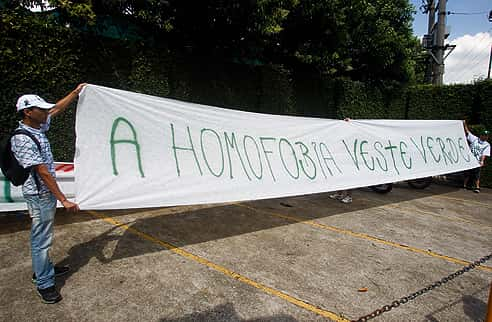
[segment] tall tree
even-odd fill
[[[353,78],[360,79],[393,79],[403,81],[409,80],[412,76],[413,57],[416,40],[412,35],[411,25],[413,8],[407,0],[304,0],[289,17],[282,35],[284,48],[292,55],[307,63],[313,64],[326,73],[336,75],[349,75]]]
[[[107,16],[139,25],[146,38],[150,35],[159,42],[172,46],[186,49],[197,54],[217,54],[241,60],[279,63],[294,59],[317,68],[322,73],[335,76],[345,76],[362,80],[393,80],[407,82],[415,78],[415,60],[418,50],[417,40],[412,35],[411,25],[413,8],[407,0],[201,0],[49,0],[50,4],[59,8],[66,18],[90,25],[98,23],[98,17]],[[40,2],[20,0],[23,4]]]

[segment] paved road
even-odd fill
[[[58,211],[52,256],[57,263],[70,265],[72,269],[68,275],[56,281],[64,300],[56,305],[41,304],[30,281],[31,267],[29,248],[29,219],[25,214],[0,215],[0,244],[1,272],[0,321],[308,321],[352,320],[422,288],[458,270],[470,262],[492,253],[492,191],[485,189],[479,194],[443,185],[433,185],[425,190],[415,190],[399,184],[389,195],[379,195],[365,188],[354,191],[354,202],[348,205],[329,199],[327,194],[229,204],[116,211],[83,212],[73,215]],[[484,319],[489,289],[492,279],[492,259],[481,266],[430,292],[378,317],[375,321],[480,321]]]

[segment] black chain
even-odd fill
[[[394,301],[389,305],[384,305],[382,308],[378,309],[367,315],[363,316],[356,320],[352,320],[351,322],[362,322],[367,321],[376,317],[397,307],[410,301],[415,299],[415,298],[441,286],[446,283],[463,274],[479,266],[487,261],[492,258],[492,254],[490,254],[449,275],[434,283],[407,296]]]

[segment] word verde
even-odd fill
[[[250,181],[256,179],[260,180],[268,176],[275,182],[281,173],[295,179],[306,178],[313,180],[320,176],[327,178],[343,173],[341,167],[326,143],[313,141],[309,142],[295,141],[282,137],[239,135],[232,131],[220,131],[210,128],[203,128],[192,134],[189,126],[180,131],[170,122],[171,157],[174,159],[177,176],[181,176],[184,165],[183,160],[187,160],[186,166],[192,165],[201,176],[206,172],[216,177],[226,176],[232,179],[238,176],[246,176]],[[446,165],[457,164],[461,159],[470,162],[470,157],[466,152],[466,145],[462,138],[455,139],[426,136],[416,138],[410,137],[408,141],[370,141],[362,139],[341,140],[342,145],[337,152],[343,151],[347,155],[335,154],[337,158],[351,161],[357,172],[365,169],[384,172],[393,171],[400,175],[401,168],[412,169],[417,157],[425,164],[430,162]],[[129,144],[134,147],[140,176],[144,177],[140,144],[134,127],[126,118],[119,117],[113,122],[110,139],[111,156],[114,175],[118,175],[117,165],[116,146],[120,144]],[[130,130],[131,138],[116,138],[119,127],[125,127]]]

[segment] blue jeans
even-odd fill
[[[54,271],[54,267],[49,257],[49,250],[52,244],[54,219],[56,208],[56,199],[52,193],[45,193],[38,195],[25,195],[24,197],[27,203],[29,214],[32,219],[31,234],[31,248],[32,264],[33,270],[36,275],[36,281],[38,289],[44,289],[55,285]]]

